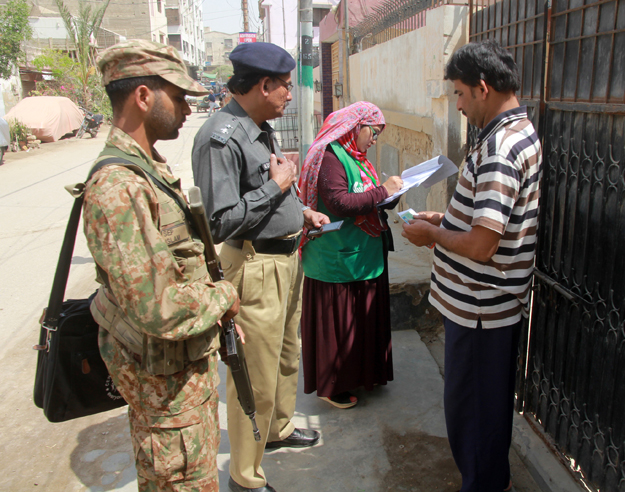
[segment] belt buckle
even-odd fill
[[[294,253],[297,251],[298,247],[301,237],[301,233],[297,235],[290,239],[292,242],[289,255]]]

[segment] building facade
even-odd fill
[[[225,65],[232,65],[229,59],[229,56],[231,52],[238,44],[239,33],[234,33],[230,34],[217,31],[211,31],[211,27],[205,27],[204,30],[205,54],[205,67]]]
[[[147,39],[165,44],[168,44],[168,33],[165,0],[138,0],[131,2],[110,2],[102,22],[101,27],[128,39]],[[42,7],[58,13],[58,9],[55,0],[32,0],[33,7]],[[72,13],[77,14],[79,10],[79,0],[64,0],[65,4]],[[98,7],[98,1],[93,6]]]
[[[169,40],[169,44],[177,48],[187,63],[192,67],[201,67],[205,59],[205,52],[204,33],[202,15],[202,4],[201,0],[166,0],[166,5],[165,9],[167,21],[167,32]]]
[[[131,2],[110,2],[101,24],[102,32],[98,34],[98,48],[109,46],[110,40],[117,41],[125,39],[147,39],[165,44],[171,44],[177,48],[189,66],[202,66],[205,56],[202,20],[202,0],[138,0]],[[55,0],[33,0],[33,11],[45,13],[39,17],[51,17],[51,12],[59,14]],[[78,12],[79,0],[64,0],[65,4],[73,14]],[[49,30],[55,26],[47,26]],[[106,36],[107,32],[114,34]]]

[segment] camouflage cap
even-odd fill
[[[188,75],[187,68],[178,51],[173,47],[146,40],[130,40],[115,45],[103,51],[97,58],[97,63],[102,73],[102,82],[105,87],[112,81],[129,78],[158,75],[169,82],[183,89],[190,95],[202,95],[207,93],[206,89]]]

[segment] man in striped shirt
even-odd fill
[[[405,224],[402,235],[418,246],[436,244],[431,280],[430,302],[442,313],[445,327],[445,414],[449,440],[454,458],[463,478],[462,492],[500,492],[511,488],[508,454],[511,440],[517,349],[522,320],[527,315],[536,240],[542,157],[539,139],[524,107],[520,107],[515,94],[520,86],[520,78],[513,57],[493,41],[467,44],[453,54],[446,68],[445,78],[453,82],[459,110],[467,117],[470,123],[481,129],[476,145],[468,155],[453,197],[445,214],[423,211],[409,224]]]

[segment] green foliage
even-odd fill
[[[36,82],[36,89],[30,92],[33,96],[62,96],[70,98],[74,103],[95,113],[103,114],[107,121],[112,120],[112,110],[109,99],[100,81],[100,76],[92,77],[96,72],[95,66],[91,66],[86,88],[83,84],[81,76],[82,73],[80,63],[61,51],[55,50],[47,50],[33,60],[34,66],[40,70],[46,69],[52,71],[53,79]]]
[[[90,80],[97,71],[95,67],[95,61],[91,49],[90,42],[92,35],[95,37],[103,19],[105,12],[108,7],[110,0],[106,0],[101,7],[93,9],[91,4],[85,0],[79,0],[78,16],[74,17],[62,0],[56,0],[56,3],[71,41],[75,44],[77,55],[77,74],[83,94],[82,100],[87,107],[92,104],[90,91]]]
[[[81,84],[69,82],[63,82],[56,80],[36,82],[36,88],[31,91],[30,95],[35,96],[60,96],[67,97],[80,107],[87,109],[94,113],[99,113],[103,115],[107,121],[112,121],[112,110],[109,99],[104,89],[96,78],[92,78],[89,82],[87,92],[89,93],[88,104],[83,104],[83,97],[84,95]]]
[[[218,79],[222,82],[224,82],[228,80],[233,74],[233,67],[230,65],[221,65],[219,66],[218,66],[215,73],[217,74]]]
[[[12,73],[12,66],[23,58],[24,53],[21,47],[21,42],[28,40],[32,37],[32,29],[28,21],[28,17],[30,12],[30,7],[26,0],[9,0],[4,6],[0,6],[0,78],[9,78]]]
[[[27,136],[31,133],[29,129],[25,124],[18,120],[12,118],[7,121],[9,124],[10,138],[11,142],[26,142]]]
[[[62,79],[66,77],[70,77],[75,78],[78,82],[78,64],[66,54],[59,50],[48,49],[34,59],[32,64],[40,71],[47,69],[51,71],[53,76],[58,79]]]

